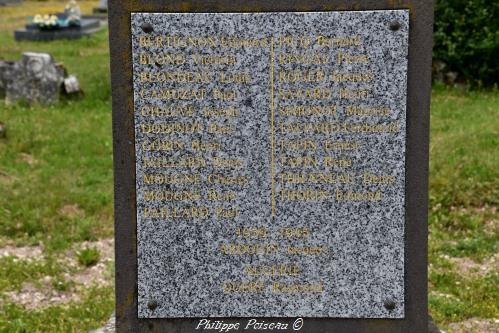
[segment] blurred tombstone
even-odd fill
[[[93,8],[93,13],[97,13],[95,14],[102,13],[107,13],[108,9],[108,7],[107,0],[100,0],[100,2],[98,6]]]
[[[0,89],[4,89],[6,103],[10,104],[21,100],[25,101],[29,104],[36,103],[48,104],[49,103],[57,102],[67,73],[62,64],[57,64],[51,55],[46,53],[37,53],[27,52],[22,54],[22,59],[17,62],[8,62],[0,61]],[[69,81],[68,85],[72,87],[69,92],[65,86],[63,92],[72,93],[79,89],[79,85],[74,75]]]
[[[447,67],[446,63],[440,60],[437,59],[433,61],[432,66],[432,75],[433,79],[439,82],[443,82],[444,81],[445,71]]]
[[[24,53],[20,62],[16,63],[10,77],[7,78],[6,95],[6,103],[12,103],[18,100],[25,100],[30,104],[34,102],[49,103],[57,101],[59,97],[60,86],[64,78],[64,71],[56,65],[51,55],[44,53]]]
[[[25,40],[34,41],[44,41],[60,39],[78,39],[86,36],[90,36],[94,33],[102,29],[101,21],[98,17],[86,16],[82,16],[81,9],[75,0],[70,0],[64,8],[64,12],[47,14],[43,15],[37,14],[32,17],[28,17],[28,24],[23,28],[15,30],[14,36],[17,41]]]
[[[0,60],[0,98],[5,98],[5,94],[7,77],[11,76],[11,73],[13,69],[15,63],[11,61],[6,61]]]
[[[18,4],[22,2],[22,0],[0,0],[0,6],[5,6],[9,5]]]

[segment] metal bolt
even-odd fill
[[[390,23],[390,30],[394,31],[398,31],[400,28],[401,27],[399,22],[395,21],[394,21]]]
[[[150,310],[153,311],[158,307],[158,302],[155,300],[150,300],[147,305]]]
[[[395,309],[396,305],[394,301],[390,299],[386,300],[385,299],[384,306],[385,308],[390,311]]]
[[[141,27],[144,32],[146,33],[150,33],[154,31],[153,26],[149,23],[143,23]]]

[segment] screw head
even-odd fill
[[[384,307],[388,310],[390,311],[395,309],[396,305],[396,304],[393,300],[389,299],[388,299],[384,301]]]
[[[153,26],[149,23],[143,23],[141,27],[144,32],[146,33],[150,33],[154,31],[154,30]]]
[[[155,300],[150,300],[147,305],[150,310],[153,311],[158,307],[158,302]]]
[[[398,31],[400,28],[401,27],[399,22],[395,21],[393,21],[392,23],[391,21],[389,28],[390,26],[390,30],[394,31]]]

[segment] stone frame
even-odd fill
[[[433,18],[433,0],[256,0],[251,2],[242,0],[174,0],[167,2],[159,0],[109,0],[109,12],[113,121],[116,272],[116,332],[193,332],[199,320],[195,318],[157,319],[139,319],[137,315],[137,268],[134,125],[134,114],[130,28],[130,12],[225,12],[324,11],[400,9],[410,9],[409,59],[407,105],[406,195],[405,286],[405,319],[350,319],[328,318],[304,318],[304,325],[300,332],[313,333],[426,333],[428,329],[427,269],[429,122],[429,114],[431,87],[431,61]],[[290,328],[282,332],[294,332],[291,326],[296,318],[263,318],[267,322],[274,320],[289,323]],[[218,318],[228,322],[236,322],[239,318]]]

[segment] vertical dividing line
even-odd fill
[[[271,207],[272,217],[276,217],[276,200],[275,177],[275,112],[274,89],[274,77],[275,65],[274,42],[274,38],[272,35],[271,39],[270,50],[270,98],[271,120]]]

